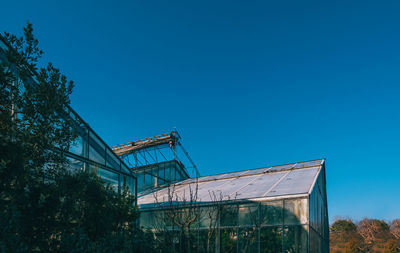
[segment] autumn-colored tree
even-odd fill
[[[359,234],[363,237],[364,241],[368,244],[372,244],[379,241],[391,239],[390,227],[389,226],[385,221],[376,219],[370,219],[366,218],[359,222],[358,229]]]
[[[389,223],[383,220],[365,218],[359,222],[355,223],[350,219],[338,219],[330,226],[330,248],[331,252],[338,253],[365,252],[372,252],[391,253],[393,252],[400,253],[400,219],[396,219]]]
[[[396,219],[391,222],[391,224],[390,229],[392,234],[396,239],[400,239],[400,219]]]

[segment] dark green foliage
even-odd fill
[[[5,33],[4,37],[13,49],[6,51],[6,59],[0,60],[0,252],[28,252],[32,251],[47,252],[51,251],[64,252],[150,252],[152,237],[136,228],[138,213],[135,207],[135,200],[125,188],[118,193],[107,186],[95,175],[79,171],[67,171],[67,162],[64,152],[68,150],[75,137],[72,126],[72,119],[68,116],[69,96],[74,85],[51,64],[44,68],[37,69],[38,60],[43,53],[38,47],[38,42],[33,35],[32,25],[28,23],[21,38]],[[37,72],[35,83],[31,78]]]

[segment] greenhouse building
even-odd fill
[[[154,232],[156,236],[163,237],[170,240],[170,246],[178,252],[329,252],[329,232],[325,175],[325,159],[317,160],[236,172],[223,174],[186,179],[168,186],[151,189],[138,193],[138,203],[141,213],[140,223],[142,227]]]
[[[137,203],[141,213],[139,225],[153,234],[157,240],[161,240],[168,250],[159,249],[160,252],[273,252],[329,252],[329,230],[324,159],[296,163],[201,177],[196,166],[180,142],[181,138],[176,130],[172,132],[109,147],[73,109],[68,107],[68,115],[74,122],[73,127],[78,136],[69,151],[65,152],[72,170],[82,170],[97,174],[103,181],[117,191],[127,186],[131,194],[137,196]],[[7,57],[10,48],[5,39],[0,36],[0,63],[8,66],[22,83],[21,88],[37,84],[36,73],[29,77],[19,78],[18,66],[11,65]]]

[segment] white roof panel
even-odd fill
[[[219,200],[221,195],[224,200],[241,200],[282,196],[282,197],[309,193],[314,182],[317,177],[325,160],[316,160],[307,162],[290,164],[259,169],[236,172],[190,179],[175,184],[169,187],[174,190],[175,200],[178,195],[178,201],[184,200],[190,201],[190,190],[195,193],[197,185],[197,196],[196,201],[202,203],[213,202],[213,193]],[[167,201],[168,197],[168,188],[163,188],[153,193],[149,193],[138,197],[138,202],[139,206],[144,207],[149,205],[160,204],[160,202]],[[157,195],[157,201],[154,199]]]

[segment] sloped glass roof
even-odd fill
[[[283,198],[301,194],[309,194],[325,160],[321,159],[319,160],[309,161],[270,167],[222,174],[189,179],[172,185],[168,188],[160,189],[150,193],[148,192],[138,196],[138,203],[140,207],[150,207],[155,204],[159,205],[167,201],[172,191],[175,200],[180,201],[184,200],[189,201],[191,193],[197,193],[195,201],[201,203],[208,203],[213,202],[213,196],[217,196],[219,200],[240,200],[275,197],[282,197]]]

